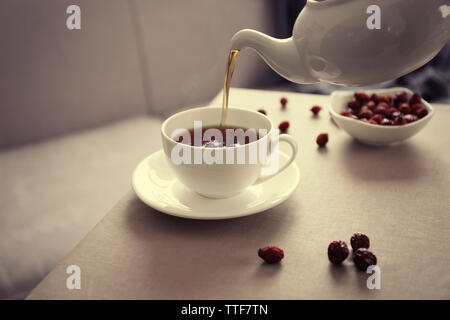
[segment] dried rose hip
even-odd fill
[[[286,107],[286,103],[287,105],[288,99],[286,97],[282,97],[280,100],[281,105],[282,109],[285,109]]]
[[[373,101],[369,101],[366,105],[369,109],[373,111],[376,107],[378,105]]]
[[[380,124],[376,121],[372,119],[370,119],[369,122],[371,124],[377,125]]]
[[[378,103],[384,102],[385,103],[389,105],[392,103],[392,97],[390,96],[378,96]]]
[[[368,249],[370,246],[370,240],[366,235],[359,232],[358,232],[354,234],[353,234],[350,240],[351,246],[353,250],[356,250],[360,248],[364,248]]]
[[[378,95],[374,93],[370,96],[370,100],[375,102],[376,103],[380,102],[378,100]]]
[[[393,117],[394,119],[394,117],[399,115],[399,111],[398,109],[394,107],[390,107],[387,111],[386,116],[392,119]]]
[[[367,102],[368,100],[369,102],[369,97],[366,93],[361,91],[362,92],[355,92],[354,95],[355,99],[360,102],[363,103]]]
[[[409,123],[419,120],[417,119],[419,119],[416,115],[410,114],[406,115],[405,114],[404,119]]]
[[[346,243],[342,241],[334,241],[329,244],[328,249],[328,256],[329,260],[332,264],[337,265],[341,264],[348,256],[349,255],[349,251]]]
[[[385,96],[385,99],[388,104],[392,104],[393,100],[393,97],[388,95],[389,96]]]
[[[385,118],[383,118],[383,119],[380,123],[380,125],[389,126],[393,124],[393,121],[389,119]]]
[[[419,103],[411,105],[412,114],[413,113],[417,112],[415,111],[421,108],[425,108],[425,107],[422,103]]]
[[[328,134],[326,133],[322,133],[318,135],[316,139],[316,143],[320,146],[318,147],[324,147],[328,142]]]
[[[409,104],[412,106],[412,105],[421,103],[422,101],[421,95],[418,93],[414,93],[409,100]]]
[[[321,110],[322,108],[320,106],[316,105],[314,106],[309,110],[314,114],[314,116],[318,115],[318,114]]]
[[[408,102],[408,97],[406,92],[399,92],[401,93],[397,93],[394,98],[394,104],[395,106],[399,106],[400,104]]]
[[[283,258],[284,256],[284,252],[281,248],[274,246],[266,246],[268,247],[260,248],[258,251],[258,256],[266,262],[266,263],[271,264],[280,262]]]
[[[284,121],[280,123],[278,127],[281,133],[286,133],[290,125],[291,124],[287,121]]]
[[[348,117],[352,115],[352,112],[348,110],[344,110],[346,111],[342,111],[340,114],[343,116],[344,116]]]
[[[376,122],[376,124],[378,124],[383,120],[383,116],[380,114],[376,114],[369,120],[372,120]]]
[[[373,112],[367,106],[363,106],[358,114],[358,116],[361,120],[361,118],[369,119],[373,116]]]
[[[425,117],[428,113],[427,109],[424,107],[422,107],[415,110],[415,115],[416,115],[420,118],[421,118]]]
[[[408,114],[411,113],[411,108],[409,104],[407,103],[402,103],[398,108],[399,111],[404,114]]]
[[[354,99],[352,100],[348,103],[348,107],[353,110],[357,110],[361,107],[361,103],[358,101]]]
[[[392,119],[394,119],[402,117],[402,113],[398,111],[395,111],[391,113],[388,117]]]
[[[365,271],[366,271],[369,266],[372,265],[376,265],[377,263],[377,259],[375,255],[367,249],[365,248],[358,248],[354,253],[353,259],[356,267],[360,270]]]
[[[259,109],[258,112],[263,114],[266,115],[267,114],[265,110],[263,109]]]
[[[381,114],[381,115],[385,115],[390,107],[389,106],[387,103],[383,102],[382,102],[378,104],[374,110],[374,113]]]
[[[395,126],[407,124],[409,122],[404,118],[402,117],[404,116],[397,116],[399,117],[395,117],[393,121],[393,125],[397,125]]]

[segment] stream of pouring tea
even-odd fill
[[[239,51],[240,50],[230,50],[227,62],[226,72],[225,77],[223,93],[222,114],[221,118],[220,127],[225,127],[226,123],[227,114],[228,106],[228,100],[230,87],[233,74],[236,61]]]

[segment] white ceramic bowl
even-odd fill
[[[347,104],[353,97],[355,91],[334,91],[331,96],[331,102],[329,107],[331,116],[338,126],[356,139],[366,144],[380,146],[395,143],[409,138],[421,130],[430,120],[434,114],[434,110],[429,103],[422,99],[422,102],[428,111],[428,115],[423,118],[409,124],[397,126],[389,126],[375,125],[340,115],[341,112],[348,109]],[[393,96],[399,92],[407,92],[409,98],[414,93],[407,88],[395,87],[396,88],[369,90],[362,90],[369,94],[375,93],[381,95],[389,95]]]

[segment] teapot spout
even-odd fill
[[[315,83],[319,81],[312,76],[305,62],[305,58],[299,52],[292,37],[284,39],[277,39],[257,31],[249,29],[245,29],[237,32],[231,39],[231,50],[240,50],[248,47],[256,51],[267,64],[276,72],[281,76],[293,82],[305,84]]]

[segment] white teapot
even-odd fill
[[[307,84],[307,83],[326,82],[354,86],[368,85],[394,79],[416,69],[431,60],[442,48],[450,38],[450,0],[308,0],[304,8],[296,20],[292,37],[285,39],[275,39],[257,31],[247,29],[236,32],[231,41],[231,49],[240,50],[246,47],[254,49],[274,71],[290,81]],[[379,27],[373,27],[367,20],[379,18]],[[371,17],[371,13],[379,15]]]

